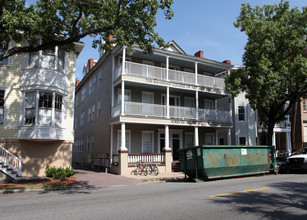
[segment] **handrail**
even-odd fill
[[[0,145],[0,159],[2,159],[5,164],[6,165],[11,168],[13,168],[17,170],[18,177],[19,176],[21,176],[21,170],[22,162],[21,164],[22,156],[18,157],[13,154],[6,149]]]

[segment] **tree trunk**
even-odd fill
[[[275,124],[275,122],[269,122],[268,127],[267,138],[267,142],[268,146],[272,146],[273,140],[273,131]]]

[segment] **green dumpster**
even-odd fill
[[[271,173],[277,173],[277,165],[275,157],[275,148],[272,146],[232,146],[220,145],[218,146],[210,145],[202,146],[181,149],[179,151],[182,171],[191,178],[196,179],[204,179],[204,180],[220,178],[249,175]]]

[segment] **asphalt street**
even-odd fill
[[[39,192],[35,191],[0,195],[0,219],[83,219],[206,219],[296,219],[307,219],[307,174],[286,174],[282,175],[268,175],[229,179],[198,183],[186,182],[173,182],[144,184],[110,187],[98,189],[75,189],[71,190]]]

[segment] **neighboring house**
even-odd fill
[[[71,166],[71,160],[73,140],[74,91],[75,85],[75,64],[77,56],[74,52],[66,52],[58,46],[54,51],[49,50],[26,54],[22,53],[10,57],[6,60],[0,62],[0,161],[0,169],[3,173],[8,171],[4,169],[10,164],[2,166],[4,160],[12,165],[17,158],[22,156],[21,163],[21,173],[22,177],[44,176],[45,167],[48,164],[52,166],[65,167]],[[76,42],[75,46],[76,52],[80,53],[84,45]],[[14,46],[17,44],[12,41],[10,46]]]
[[[257,114],[251,107],[248,101],[245,97],[245,93],[243,92],[234,98],[233,103],[233,113],[234,131],[232,137],[232,143],[236,145],[267,145],[267,138],[266,134],[267,130],[262,126],[259,118]],[[272,144],[276,149],[280,153],[285,153],[289,154],[292,150],[291,139],[291,123],[288,115],[287,114],[286,119],[276,124],[273,131],[273,137]],[[242,67],[238,65],[234,65],[233,68],[234,70]]]
[[[98,166],[110,168],[112,172],[120,174],[128,174],[134,169],[135,163],[140,160],[147,162],[159,162],[161,172],[171,172],[171,163],[179,160],[178,149],[200,145],[231,144],[231,130],[233,126],[232,117],[232,106],[231,97],[225,91],[224,75],[228,73],[232,66],[229,61],[219,62],[203,58],[203,51],[198,51],[195,56],[187,55],[173,40],[168,48],[155,49],[152,55],[144,54],[138,46],[134,46],[134,53],[129,57],[126,48],[118,45],[110,52],[103,53],[97,63],[92,67],[79,84],[76,89],[75,118],[75,142],[73,150],[73,163],[82,166]]]
[[[302,148],[307,147],[307,97],[302,97],[299,102],[295,103],[291,119],[292,125],[292,140],[293,150],[299,152]]]
[[[304,97],[302,101],[302,115],[303,127],[302,131],[303,135],[302,134],[303,138],[303,147],[307,147],[307,97]]]

